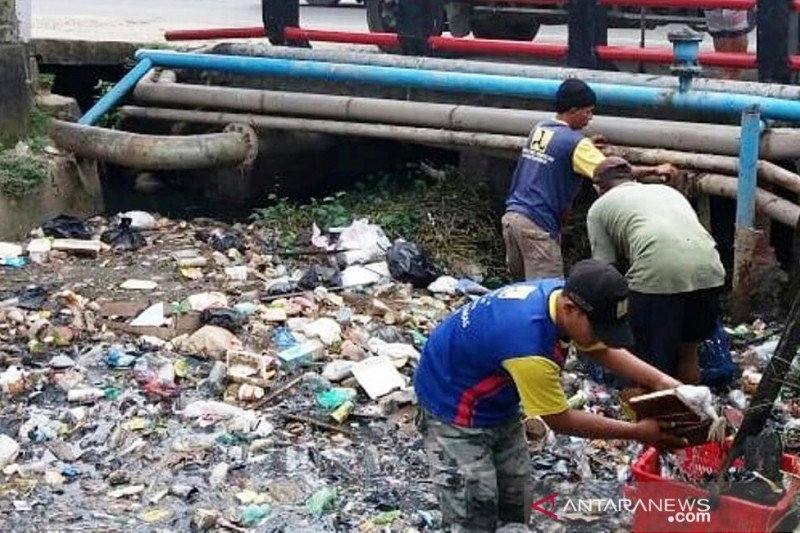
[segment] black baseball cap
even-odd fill
[[[614,348],[634,346],[634,339],[628,318],[628,304],[629,288],[626,280],[612,265],[591,259],[578,262],[572,268],[564,286],[563,293],[581,309],[586,313],[596,337],[607,346]]]

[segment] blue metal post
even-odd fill
[[[155,65],[171,68],[211,70],[254,76],[270,76],[297,77],[327,81],[367,83],[453,92],[524,97],[552,101],[561,81],[556,79],[541,79],[494,75],[363,65],[238,56],[229,56],[149,50],[139,50],[135,56],[139,59],[151,59]],[[591,85],[597,95],[599,104],[626,107],[669,108],[731,116],[738,115],[747,108],[758,104],[763,118],[790,121],[800,121],[800,102],[796,101],[730,93],[721,93],[689,90],[685,92],[669,89],[596,83]]]
[[[119,101],[126,96],[154,65],[153,61],[148,58],[144,58],[138,61],[136,66],[125,75],[110,91],[97,101],[91,109],[79,119],[78,123],[85,125],[93,125],[106,113],[118,105]]]
[[[738,229],[753,228],[755,220],[755,203],[757,184],[757,173],[761,128],[760,112],[758,106],[753,106],[744,111],[742,115],[740,145],[738,183],[736,218],[736,225]]]

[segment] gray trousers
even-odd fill
[[[433,482],[443,516],[444,526],[454,532],[480,532],[493,531],[502,524],[511,523],[527,524],[530,516],[530,458],[522,419],[515,419],[500,426],[489,428],[468,428],[445,423],[421,409],[419,428],[423,433]]]

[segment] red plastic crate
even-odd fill
[[[784,497],[773,506],[764,505],[730,496],[721,496],[717,501],[717,506],[709,512],[710,520],[702,523],[679,523],[669,519],[673,512],[636,508],[632,529],[637,532],[687,532],[704,531],[734,533],[755,532],[772,532],[791,512],[800,484],[800,480],[793,480],[787,488]],[[659,453],[655,448],[649,448],[631,465],[634,482],[625,488],[625,497],[635,502],[640,499],[681,500],[707,498],[709,493],[702,488],[677,480],[662,478],[660,474]],[[718,472],[730,444],[709,443],[676,452],[688,477],[700,480],[705,474]],[[781,468],[786,472],[800,475],[800,458],[784,453]],[[741,460],[733,465],[740,466]]]

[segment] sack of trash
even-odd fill
[[[406,241],[398,238],[387,252],[387,263],[392,278],[403,283],[410,283],[416,288],[425,288],[436,280],[441,272],[433,265],[426,251],[415,243]]]
[[[42,224],[41,228],[45,236],[60,239],[92,240],[92,234],[84,223],[79,219],[75,217],[66,215],[60,215]]]
[[[110,229],[102,233],[101,240],[116,249],[125,250],[137,250],[143,247],[147,244],[146,240],[138,229],[132,227],[132,218],[122,217],[118,226]]]

